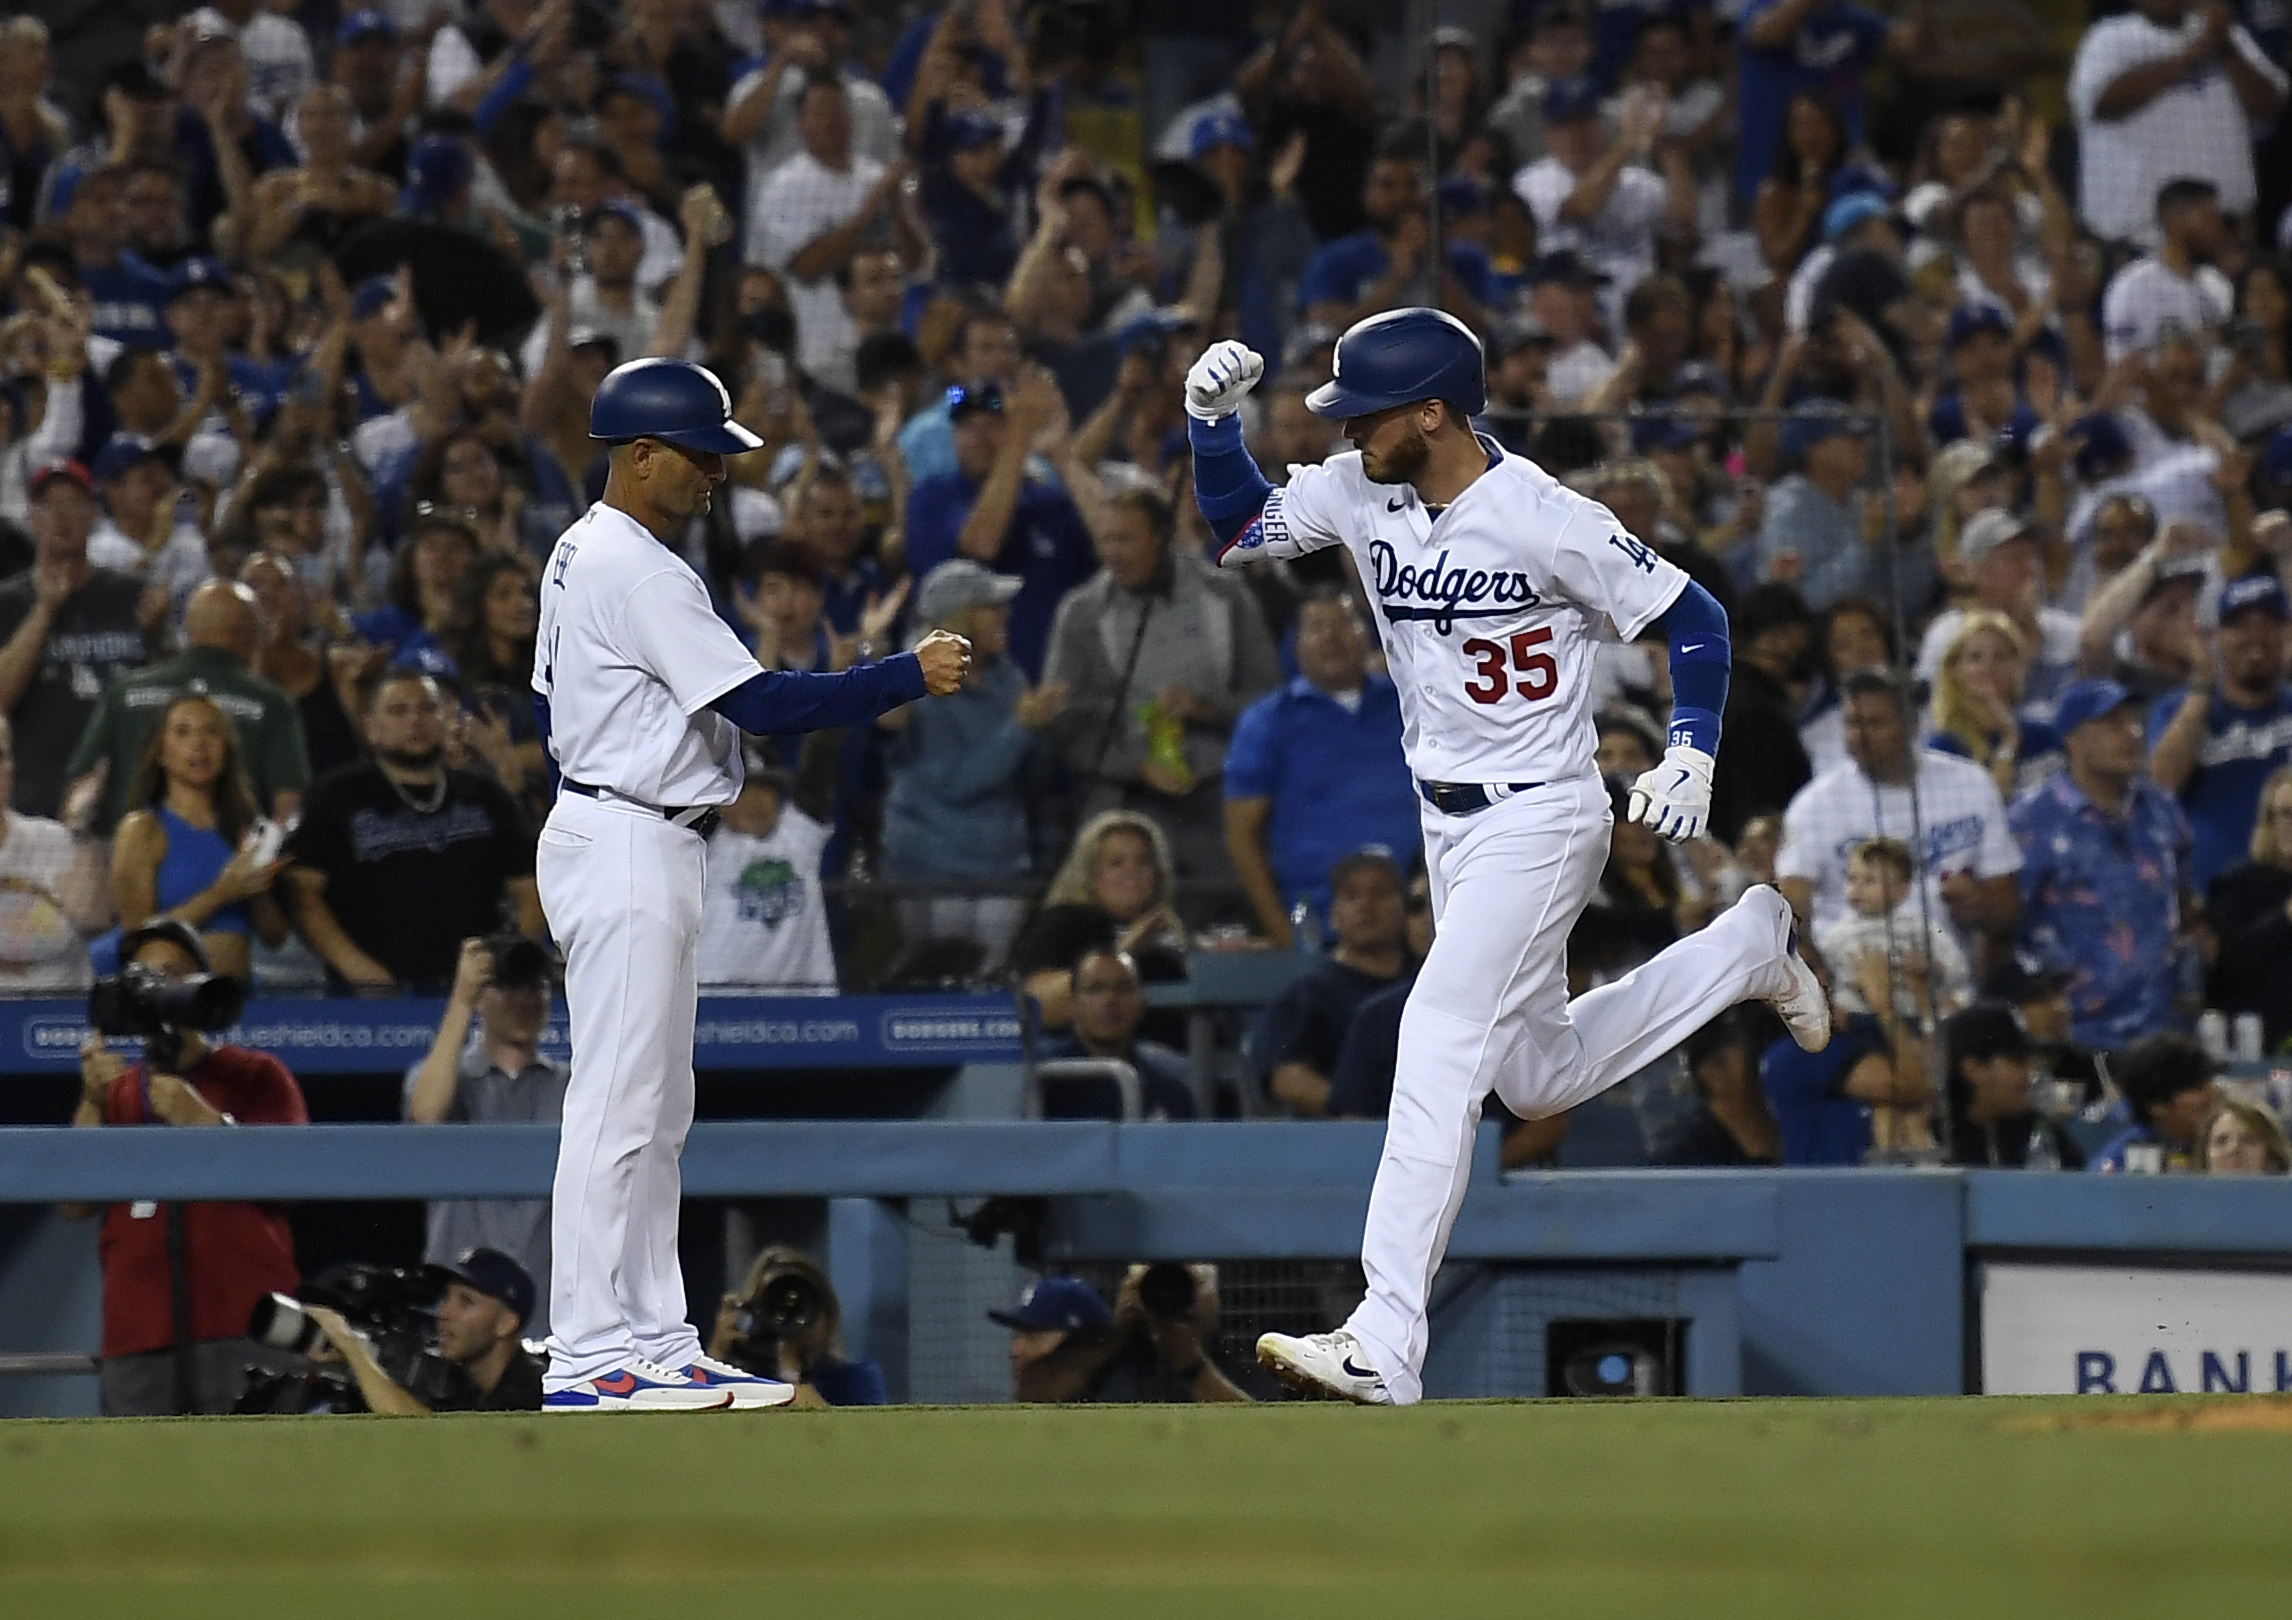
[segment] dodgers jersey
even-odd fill
[[[556,541],[543,575],[533,688],[550,706],[550,747],[563,777],[658,806],[718,805],[736,798],[743,780],[738,727],[706,706],[760,673],[755,657],[711,607],[703,583],[688,565],[627,514],[599,502],[572,524]]]
[[[1596,738],[1591,723],[1592,664],[1605,619],[1628,641],[1666,611],[1684,588],[1688,576],[1624,530],[1610,510],[1481,435],[1491,465],[1444,511],[1431,513],[1411,485],[1370,482],[1355,451],[1314,466],[1292,466],[1288,486],[1272,490],[1259,517],[1221,554],[1221,562],[1296,555],[1340,543],[1350,548],[1368,593],[1401,707],[1406,758],[1418,780],[1483,784],[1552,781],[1594,775]]]

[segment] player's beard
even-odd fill
[[[1372,482],[1382,484],[1404,484],[1412,482],[1424,469],[1429,459],[1429,440],[1420,428],[1411,422],[1408,436],[1387,452],[1363,451],[1363,473]]]

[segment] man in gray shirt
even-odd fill
[[[443,1018],[428,1052],[406,1077],[405,1114],[412,1123],[559,1123],[569,1071],[565,1065],[541,1058],[538,1049],[550,1012],[551,964],[543,946],[515,933],[465,941]],[[449,1264],[472,1248],[494,1248],[514,1258],[530,1275],[546,1277],[550,1269],[550,1204],[542,1200],[436,1200],[429,1204],[425,1256],[432,1263]],[[547,1335],[547,1296],[541,1296],[521,1331],[527,1339]]]

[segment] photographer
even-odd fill
[[[1215,1265],[1159,1262],[1129,1268],[1111,1314],[1093,1289],[1078,1279],[1050,1277],[1031,1283],[1014,1311],[989,1311],[989,1319],[1013,1330],[1014,1399],[1029,1403],[1138,1403],[1245,1402],[1251,1399],[1210,1360],[1206,1349],[1221,1313]]]
[[[298,1285],[290,1228],[279,1208],[246,1202],[158,1203],[140,1200],[106,1206],[100,1243],[104,1293],[100,1407],[107,1416],[230,1412],[249,1363],[277,1365],[278,1359],[243,1336],[255,1302]],[[165,1126],[196,1128],[308,1123],[304,1099],[289,1071],[271,1055],[210,1042],[189,1024],[223,1027],[235,1017],[240,1003],[233,981],[212,979],[200,939],[186,924],[161,917],[127,932],[119,943],[123,973],[96,986],[91,1019],[105,1033],[144,1035],[147,1061],[129,1066],[92,1035],[81,1049],[82,1097],[72,1120],[75,1127]],[[93,1207],[66,1205],[65,1214],[85,1218]]]
[[[533,1313],[536,1294],[534,1280],[514,1259],[493,1248],[468,1250],[456,1263],[429,1268],[446,1282],[436,1307],[436,1355],[466,1376],[457,1393],[442,1401],[424,1402],[392,1379],[379,1364],[369,1340],[333,1308],[307,1303],[303,1310],[324,1334],[326,1344],[312,1351],[313,1361],[338,1356],[349,1368],[368,1409],[378,1414],[403,1415],[469,1411],[539,1411],[542,1400],[542,1362],[521,1344],[521,1330]]]
[[[757,1376],[780,1379],[796,1386],[792,1405],[820,1407],[887,1404],[887,1389],[881,1368],[870,1359],[847,1360],[843,1354],[840,1303],[825,1272],[807,1256],[792,1248],[774,1245],[761,1252],[751,1266],[739,1293],[723,1296],[707,1353]]]

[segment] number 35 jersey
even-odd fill
[[[1295,555],[1341,542],[1351,550],[1367,590],[1402,707],[1406,758],[1419,780],[1473,783],[1545,782],[1592,775],[1596,742],[1589,706],[1593,656],[1607,620],[1628,641],[1669,608],[1688,576],[1624,530],[1610,510],[1483,438],[1491,465],[1456,501],[1438,513],[1428,510],[1410,485],[1370,482],[1355,451],[1312,467],[1292,467],[1290,484],[1271,493],[1259,518],[1228,547],[1220,562]]]

